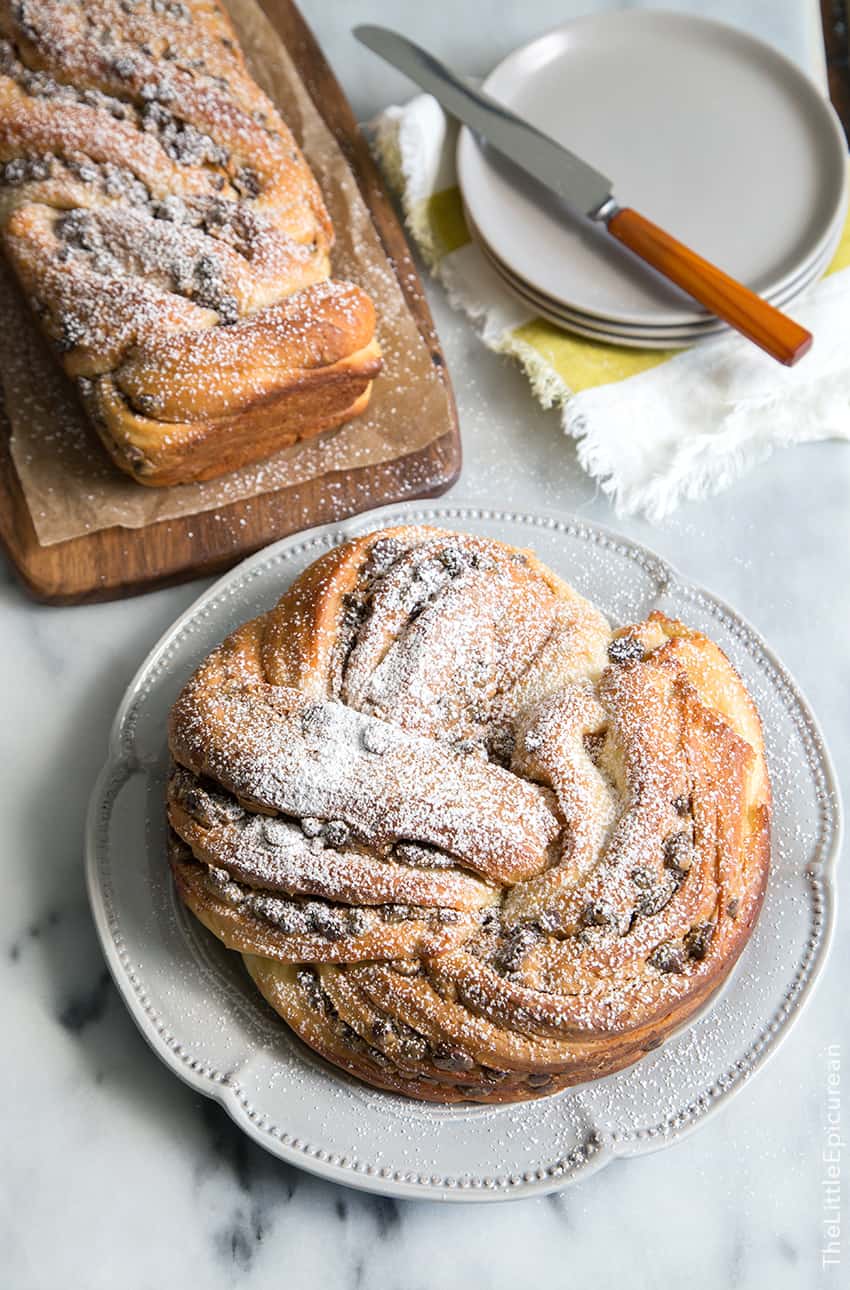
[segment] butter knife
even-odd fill
[[[630,207],[620,206],[613,194],[613,183],[608,177],[482,91],[473,88],[424,49],[389,28],[363,24],[353,30],[358,40],[430,93],[451,114],[508,159],[556,194],[573,213],[605,225],[608,232],[645,262],[778,361],[790,367],[812,347],[812,334],[779,310]]]

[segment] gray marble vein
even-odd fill
[[[383,1290],[513,1290],[521,1286],[648,1288],[815,1290],[848,1285],[849,1251],[837,1267],[820,1265],[828,1045],[842,1044],[850,1070],[847,982],[850,978],[850,912],[842,910],[833,958],[814,1000],[785,1046],[724,1113],[670,1149],[611,1167],[560,1195],[501,1206],[465,1207],[383,1199],[331,1185],[277,1162],[236,1129],[221,1109],[190,1091],[163,1068],[140,1037],[107,977],[87,908],[80,858],[86,800],[103,757],[109,726],[126,684],[152,644],[202,588],[196,583],[121,603],[73,610],[33,606],[0,565],[0,674],[4,773],[0,977],[5,1042],[0,1077],[0,1285],[5,1290],[167,1290],[180,1286],[349,1290],[380,1285]],[[796,676],[819,716],[846,784],[850,760],[850,449],[829,443],[782,452],[719,499],[685,507],[665,526],[618,520],[579,467],[554,415],[536,409],[516,368],[488,353],[433,287],[429,294],[457,390],[465,441],[465,468],[458,495],[511,508],[560,507],[602,522],[655,547],[686,574],[736,605],[761,630]],[[439,49],[464,72],[480,75],[513,45],[591,5],[581,0],[419,5],[407,0],[308,0],[303,6],[362,118],[407,92],[406,83],[357,47],[348,32],[355,21],[389,21]],[[693,0],[678,5],[740,22],[817,71],[816,0]],[[850,1175],[845,1171],[844,1248]]]

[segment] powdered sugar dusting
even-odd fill
[[[740,681],[716,646],[661,614],[613,636],[602,617],[526,553],[479,539],[418,528],[376,534],[326,559],[302,593],[297,583],[275,612],[245,627],[208,660],[182,694],[171,719],[171,748],[177,761],[225,790],[229,810],[270,813],[284,849],[300,854],[311,834],[335,850],[350,873],[347,908],[379,908],[363,863],[409,866],[417,847],[444,855],[453,873],[476,872],[491,887],[491,900],[478,902],[461,885],[443,909],[468,901],[447,947],[438,952],[365,954],[346,925],[325,950],[311,939],[308,953],[227,929],[229,913],[204,915],[204,900],[188,902],[228,943],[259,957],[248,964],[262,991],[309,1044],[370,1082],[428,1099],[500,1101],[532,1096],[624,1066],[655,1046],[708,996],[733,965],[759,910],[766,876],[768,801],[759,723]],[[187,828],[178,811],[171,820],[195,856],[194,867],[210,862],[210,845]],[[313,662],[308,695],[280,682],[298,665],[293,649]],[[413,904],[396,917],[415,939],[423,919]],[[233,850],[221,840],[212,844],[219,867],[231,872]],[[262,881],[270,872],[241,865],[238,882]],[[263,670],[285,643],[271,685]],[[287,870],[287,891],[298,893],[297,865]],[[239,887],[236,909],[258,914]],[[290,969],[292,961],[325,966]]]
[[[114,159],[100,162],[85,154],[41,153],[13,169],[0,200],[53,203],[61,189],[63,202],[96,217],[82,234],[88,249],[53,239],[41,249],[45,262],[53,249],[86,264],[85,289],[98,298],[104,281],[116,282],[105,328],[98,327],[94,310],[76,311],[64,332],[58,321],[54,339],[63,344],[88,330],[95,349],[108,331],[118,350],[129,341],[132,319],[157,315],[161,326],[210,328],[221,314],[231,319],[234,299],[240,310],[264,310],[284,290],[296,292],[325,273],[326,251],[308,187],[298,181],[303,219],[278,187],[254,195],[251,177],[231,164],[225,190],[185,191],[189,174],[214,172],[214,162],[180,161],[168,154],[179,146],[160,131],[165,112],[194,115],[200,131],[210,103],[183,105],[184,94],[170,99],[176,61],[200,84],[207,74],[196,63],[203,57],[218,103],[228,93],[211,78],[223,76],[251,124],[237,130],[233,118],[216,128],[236,134],[234,149],[252,148],[266,160],[271,130],[284,134],[259,101],[269,102],[246,77],[241,59],[216,36],[209,49],[192,47],[187,19],[165,14],[144,1],[133,19],[122,11],[120,20],[148,33],[166,18],[173,30],[156,79],[102,72],[114,89],[74,88],[53,76],[24,73],[46,108],[100,112],[116,127],[135,132],[163,163],[162,183],[139,181],[127,166],[123,142]],[[227,506],[240,499],[340,470],[405,457],[446,431],[448,398],[419,336],[339,148],[320,120],[277,38],[248,0],[233,5],[240,32],[260,61],[254,67],[276,99],[295,106],[294,119],[307,133],[303,142],[337,228],[336,273],[364,282],[376,301],[389,393],[352,426],[276,453],[270,462],[242,469],[218,483],[187,485],[159,497],[131,487],[104,466],[76,402],[49,377],[49,366],[25,316],[18,316],[6,335],[18,337],[18,352],[2,354],[3,380],[13,427],[13,453],[42,543],[121,523],[134,527],[177,515]],[[129,245],[150,265],[146,305],[138,293],[130,299],[119,283],[135,264],[106,276],[95,269],[122,259]],[[357,491],[328,478],[324,515],[357,506]],[[222,548],[238,550],[244,539],[244,515],[220,518]],[[204,379],[184,372],[183,389],[205,395],[227,384],[208,370]],[[427,487],[433,478],[434,462],[403,468],[404,487]],[[287,158],[287,168],[274,163],[275,173],[309,174],[303,162]],[[127,392],[144,403],[151,390],[127,385]],[[115,48],[105,48],[103,67],[121,59]],[[310,498],[304,498],[304,524],[316,517]],[[99,21],[110,5],[85,6]],[[124,341],[119,338],[121,316],[129,318]],[[364,480],[362,507],[373,496]],[[120,237],[116,227],[127,213],[127,228]]]

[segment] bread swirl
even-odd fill
[[[196,916],[229,947],[239,951],[262,994],[300,1036],[330,1061],[379,1087],[430,1100],[498,1102],[532,1097],[613,1072],[655,1047],[692,1016],[729,973],[758,916],[768,870],[770,795],[759,716],[743,684],[717,645],[661,614],[613,632],[601,614],[528,553],[491,541],[429,528],[400,528],[357,539],[324,556],[295,582],[275,609],[239,629],[200,666],[170,714],[170,858],[179,894]]]
[[[0,0],[0,236],[5,254],[113,460],[142,484],[159,485],[211,478],[348,419],[365,409],[380,360],[372,301],[360,288],[329,279],[333,232],[318,185],[285,123],[249,75],[231,23],[221,6],[201,0],[87,0],[86,4],[41,0]]]

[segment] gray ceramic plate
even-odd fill
[[[550,297],[536,293],[512,273],[483,241],[479,240],[480,249],[508,289],[533,312],[560,328],[600,342],[637,348],[664,349],[690,345],[708,336],[728,329],[723,320],[706,318],[703,324],[680,328],[653,327],[644,329],[631,324],[601,325],[597,321],[565,309]],[[780,308],[785,308],[824,275],[830,264],[841,240],[844,224],[838,224],[832,238],[818,258],[771,299],[771,303]],[[468,216],[469,229],[475,234],[475,226]]]
[[[833,773],[815,721],[791,678],[749,626],[712,596],[684,582],[659,557],[607,531],[555,514],[504,514],[475,507],[410,504],[286,539],[242,563],[201,596],[162,639],[135,677],[116,716],[107,761],[93,794],[87,826],[87,872],[92,909],[108,963],[132,1016],[160,1059],[195,1089],[218,1100],[245,1132],[278,1157],[338,1182],[397,1196],[459,1200],[496,1200],[556,1190],[615,1159],[656,1149],[679,1138],[715,1111],[763,1064],[798,1014],[825,959],[834,917],[833,867],[839,844],[839,806]],[[174,894],[166,863],[163,806],[166,714],[182,684],[199,661],[232,627],[273,605],[292,578],[327,549],[353,534],[399,522],[431,522],[527,545],[618,623],[641,618],[656,606],[705,631],[722,645],[746,679],[763,715],[775,797],[772,876],[759,924],[722,996],[692,1024],[627,1072],[535,1102],[495,1108],[434,1107],[371,1090],[329,1067],[302,1046],[257,995],[236,954],[230,954],[183,909]]]
[[[837,115],[812,81],[792,62],[748,33],[709,19],[661,11],[616,9],[570,21],[509,55],[484,81],[485,90],[596,166],[613,180],[616,199],[637,209],[760,294],[772,298],[817,257],[843,221],[847,204],[847,146]],[[677,327],[704,322],[706,311],[623,249],[599,226],[571,218],[559,203],[463,130],[458,145],[458,175],[464,201],[484,240],[518,278],[572,310],[608,323]]]

